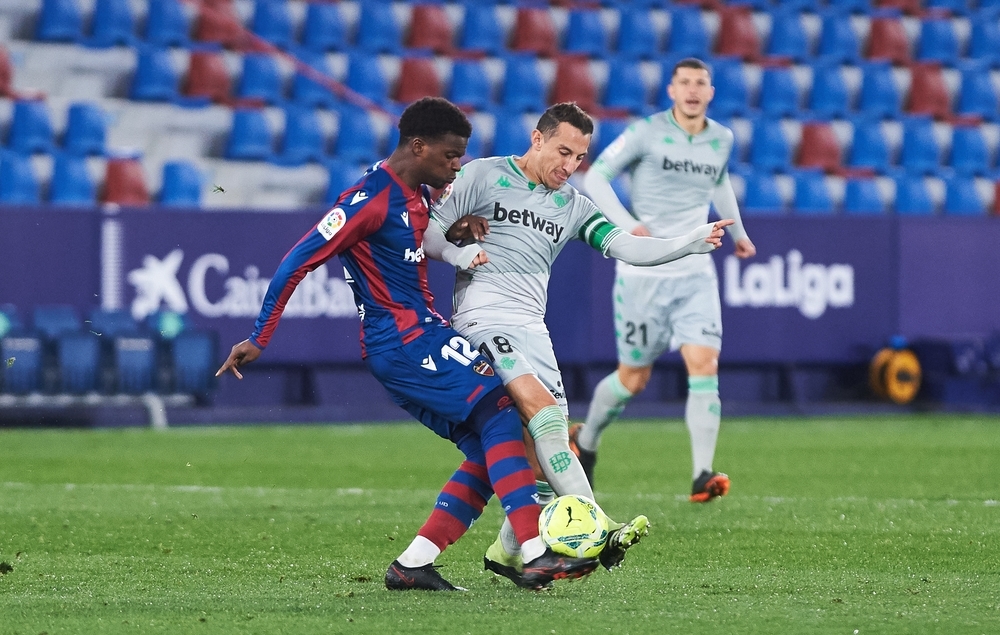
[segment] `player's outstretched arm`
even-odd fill
[[[432,217],[424,234],[423,243],[424,253],[431,258],[449,263],[460,269],[472,268],[488,262],[487,254],[478,244],[473,243],[463,247],[459,247],[448,240],[445,233],[439,224]]]
[[[227,359],[214,375],[218,377],[228,370],[231,370],[234,375],[239,379],[244,378],[237,367],[251,363],[259,357],[262,351],[247,339],[233,346]]]
[[[650,266],[672,261],[691,254],[708,253],[720,247],[725,228],[733,224],[733,219],[725,219],[713,223],[702,225],[686,235],[678,238],[664,239],[636,236],[622,232],[613,238],[607,248],[606,255],[637,266]]]

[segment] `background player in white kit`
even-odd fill
[[[712,469],[721,416],[717,369],[722,337],[721,310],[716,271],[710,255],[698,255],[654,267],[638,268],[619,261],[614,291],[615,325],[619,363],[617,370],[603,379],[595,389],[585,424],[571,431],[591,484],[601,434],[631,399],[648,385],[654,361],[665,351],[679,349],[689,378],[685,417],[691,440],[693,467],[692,502],[705,502],[729,492],[729,477]],[[729,228],[738,258],[749,258],[757,253],[743,226],[727,169],[733,142],[733,132],[705,115],[714,93],[709,66],[696,58],[678,61],[667,89],[674,107],[633,124],[603,151],[584,178],[584,188],[612,222],[637,236],[677,236],[706,222],[711,202],[721,218],[735,220]],[[612,189],[611,180],[624,171],[631,171],[632,213],[623,206]]]
[[[593,498],[592,490],[577,457],[569,450],[565,391],[544,319],[551,264],[568,241],[577,237],[607,255],[641,265],[661,263],[695,253],[706,253],[718,246],[726,222],[690,228],[683,237],[669,240],[631,236],[608,222],[594,203],[581,195],[567,181],[586,155],[593,129],[591,117],[574,104],[557,104],[544,112],[532,134],[532,146],[520,157],[495,157],[469,162],[432,210],[433,222],[425,235],[424,252],[458,265],[452,325],[492,360],[527,425],[543,475],[557,494],[580,494]],[[488,552],[485,561],[487,568],[517,581],[517,544],[506,524],[499,541]],[[602,563],[609,568],[621,562],[625,550],[645,529],[646,517],[640,517],[620,530],[602,555]],[[452,240],[469,237],[470,218],[488,222],[488,230],[472,231],[471,237],[484,240],[460,250],[445,239],[444,229]]]

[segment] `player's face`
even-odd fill
[[[592,136],[565,122],[560,122],[553,134],[546,139],[537,129],[532,132],[532,147],[537,154],[535,164],[537,173],[534,175],[540,183],[551,189],[559,189],[579,167],[586,156]]]
[[[679,113],[688,118],[696,118],[704,116],[714,95],[714,88],[711,84],[711,78],[707,70],[681,67],[676,72],[667,88],[668,94],[674,102],[675,107]]]
[[[454,181],[462,166],[461,159],[465,155],[468,139],[452,133],[448,133],[439,138],[427,140],[420,140],[421,146],[418,152],[418,157],[423,173],[422,182],[434,188],[441,188]]]

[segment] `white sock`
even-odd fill
[[[603,431],[616,419],[633,396],[622,383],[616,370],[600,381],[596,387],[589,406],[585,424],[578,433],[577,442],[582,449],[593,452],[598,449]]]
[[[509,519],[505,517],[499,533],[501,544],[504,550],[508,555],[515,556],[521,554],[521,546],[517,539]],[[554,492],[547,482],[543,481],[536,481],[539,497],[539,504],[543,507],[554,498]]]
[[[685,419],[690,435],[693,464],[693,481],[705,470],[712,472],[712,468],[717,439],[721,421],[721,402],[718,392],[718,375],[710,376],[689,376],[688,381],[689,388],[685,411]]]
[[[522,554],[523,562],[529,563],[545,553],[546,547],[541,537],[535,537],[522,544]]]
[[[528,429],[534,441],[537,458],[549,484],[557,495],[575,494],[594,499],[592,489],[578,458],[569,448],[568,425],[567,419],[559,407],[554,405],[542,408],[528,423]]]
[[[396,560],[405,567],[413,568],[422,566],[433,563],[437,556],[441,553],[440,549],[429,540],[423,536],[417,535],[408,547]]]

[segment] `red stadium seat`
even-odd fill
[[[150,204],[150,196],[145,181],[142,165],[138,158],[116,158],[108,159],[103,193],[100,202],[131,206],[144,206]]]
[[[838,141],[830,124],[823,122],[803,123],[799,147],[798,166],[806,168],[818,168],[828,172],[834,172],[840,169],[842,164],[842,152]]]
[[[414,5],[411,17],[409,30],[406,42],[407,47],[417,49],[427,49],[438,54],[450,54],[453,49],[453,29],[446,12],[442,6],[438,5]]]
[[[246,41],[243,29],[231,3],[227,0],[207,0],[199,5],[199,10],[194,31],[194,39],[201,42],[211,42],[218,43],[227,48],[236,48]]]
[[[399,76],[399,80],[394,97],[397,102],[408,103],[424,97],[442,97],[442,83],[438,75],[433,58],[406,57],[402,61]]]
[[[593,111],[597,103],[597,90],[591,75],[587,56],[567,56],[559,57],[557,64],[557,68],[551,96],[550,103],[575,102],[586,111]]]
[[[186,97],[207,98],[216,103],[229,101],[231,90],[231,80],[224,60],[221,54],[215,52],[201,51],[195,51],[191,53],[188,75],[184,81],[182,92]]]
[[[910,44],[902,23],[898,18],[890,17],[876,17],[871,20],[871,26],[868,41],[868,58],[875,60],[886,60],[896,64],[908,64],[911,58]]]
[[[946,119],[952,115],[951,98],[942,73],[940,65],[936,63],[924,63],[911,66],[912,77],[909,94],[907,111],[914,114],[930,115],[936,119]]]
[[[736,57],[749,61],[757,59],[760,55],[761,47],[760,40],[753,21],[751,7],[743,5],[739,6],[726,7],[719,10],[720,22],[717,40],[716,53],[721,56]]]
[[[510,48],[515,51],[534,52],[541,56],[550,57],[556,55],[558,44],[556,30],[548,10],[541,8],[519,8],[517,14],[516,21],[513,31],[513,37],[510,43]]]
[[[909,15],[918,15],[922,13],[921,0],[878,0],[874,3],[878,9],[897,9]]]
[[[0,97],[12,97],[13,87],[13,66],[10,61],[8,53],[5,47],[0,44]]]

